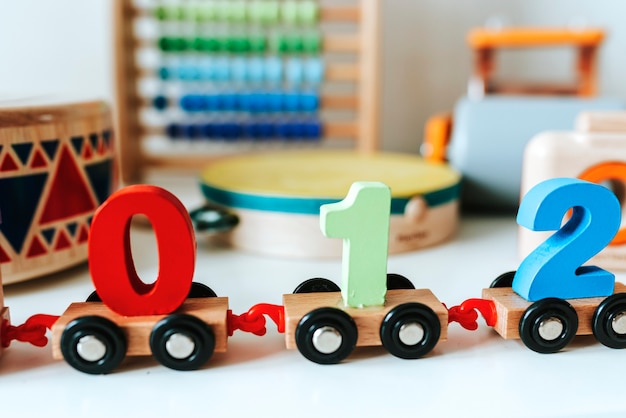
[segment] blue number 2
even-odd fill
[[[539,246],[521,262],[513,281],[513,290],[528,301],[535,301],[548,297],[556,297],[565,299],[605,296],[613,294],[615,278],[613,274],[594,266],[580,266],[602,250],[613,238],[619,229],[621,221],[621,206],[615,195],[607,187],[577,179],[557,178],[542,182],[528,192],[520,204],[517,219],[518,224],[533,231],[557,231]],[[571,207],[572,211],[571,219],[561,227],[562,218]]]

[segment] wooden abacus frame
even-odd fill
[[[379,102],[380,0],[355,0],[351,3],[331,5],[319,0],[320,5],[318,22],[345,22],[354,23],[357,29],[354,33],[335,33],[329,29],[322,32],[322,52],[355,54],[357,58],[354,63],[326,62],[323,81],[355,83],[356,87],[354,94],[322,94],[320,98],[320,109],[345,110],[354,111],[354,119],[324,122],[323,135],[324,140],[338,138],[353,139],[356,143],[356,149],[363,152],[372,152],[378,148],[379,124]],[[163,128],[145,125],[140,116],[140,110],[149,105],[147,99],[141,96],[138,90],[138,80],[150,70],[139,66],[136,56],[137,47],[144,41],[136,36],[134,28],[135,19],[146,15],[147,9],[136,6],[132,0],[114,0],[117,95],[116,102],[117,133],[120,139],[122,175],[126,183],[140,180],[143,170],[149,167],[178,167],[197,168],[207,164],[211,159],[221,156],[206,153],[174,156],[150,155],[142,148],[142,141],[148,135]]]

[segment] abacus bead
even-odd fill
[[[153,100],[153,106],[158,110],[163,110],[168,107],[168,101],[166,97],[162,95],[157,95]]]
[[[316,93],[302,93],[300,96],[300,101],[299,108],[304,111],[308,111],[310,112],[317,111],[319,106],[319,99]]]
[[[279,58],[275,57],[270,57],[265,60],[265,72],[266,80],[270,82],[280,82],[282,78],[282,62]]]
[[[292,84],[301,84],[303,80],[303,74],[304,70],[302,60],[293,58],[287,61],[286,68],[285,72],[287,81]]]
[[[317,1],[310,0],[306,0],[299,3],[298,12],[298,19],[301,23],[308,24],[313,24],[318,21],[319,11],[319,5]]]
[[[324,70],[324,66],[322,60],[318,58],[311,58],[306,61],[304,68],[304,77],[307,82],[313,84],[319,84],[322,82]]]
[[[314,34],[309,34],[301,38],[302,44],[302,51],[306,53],[319,53],[321,50],[322,39],[319,33],[312,33]]]
[[[172,123],[167,125],[165,131],[167,136],[174,139],[178,138],[181,136],[181,132],[180,125],[175,123]]]
[[[304,133],[306,138],[311,139],[319,139],[321,136],[322,130],[322,126],[320,122],[318,121],[312,121],[305,124],[305,129]]]
[[[286,23],[293,24],[297,23],[298,17],[298,6],[296,2],[292,0],[286,0],[282,2],[281,13],[282,20]]]

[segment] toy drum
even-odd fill
[[[234,210],[240,219],[239,225],[223,237],[233,246],[263,254],[300,257],[339,257],[342,252],[342,239],[327,239],[321,232],[319,222],[320,205],[341,201],[346,195],[352,183],[356,181],[380,181],[390,186],[392,193],[389,252],[394,253],[409,251],[439,243],[454,234],[458,223],[458,200],[460,189],[460,175],[446,165],[427,162],[416,156],[397,154],[361,154],[351,151],[314,151],[308,150],[247,155],[223,159],[212,164],[201,174],[201,188],[209,202]]]
[[[103,102],[84,102],[61,105],[8,106],[0,103],[0,261],[5,284],[29,279],[63,269],[86,260],[89,225],[94,211],[109,195],[115,186],[113,135],[111,113]]]

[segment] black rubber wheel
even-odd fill
[[[415,287],[411,281],[406,277],[399,274],[392,273],[388,273],[387,276],[387,283],[386,281],[387,290],[410,289],[415,289]]]
[[[215,338],[211,327],[194,316],[183,314],[173,314],[159,321],[154,327],[150,336],[150,346],[154,357],[163,365],[169,368],[182,371],[195,370],[203,366],[212,355],[215,347]]]
[[[592,325],[593,333],[597,340],[607,347],[618,349],[626,348],[626,311],[626,293],[618,293],[604,299],[598,306],[595,311],[592,320]]]
[[[211,288],[204,284],[197,282],[192,282],[190,290],[187,298],[200,298],[213,297],[217,297],[217,295]]]
[[[407,303],[394,307],[385,317],[381,325],[380,332],[380,336],[383,346],[394,356],[405,359],[416,359],[422,357],[432,350],[439,340],[441,332],[441,327],[439,319],[435,312],[429,307],[420,303]]]
[[[90,374],[102,374],[110,372],[118,366],[126,355],[127,343],[125,335],[117,325],[108,319],[98,316],[86,316],[77,318],[70,322],[62,333],[60,343],[61,351],[65,360],[69,365],[82,372]]]
[[[512,287],[513,280],[515,275],[516,271],[511,271],[504,273],[499,276],[495,279],[492,282],[489,287],[492,288],[501,288]]]
[[[98,294],[96,290],[94,290],[88,297],[86,300],[86,302],[101,302],[101,299]]]
[[[566,301],[558,298],[546,298],[533,303],[524,313],[519,324],[519,333],[522,340],[528,348],[539,353],[551,353],[558,352],[569,344],[576,334],[578,326],[578,317],[576,312],[572,306]]]
[[[339,286],[330,280],[323,278],[312,278],[303,282],[294,289],[293,294],[306,293],[329,292],[340,292]]]
[[[336,364],[343,360],[352,352],[356,345],[358,333],[354,320],[345,312],[336,308],[318,308],[305,315],[299,322],[296,328],[295,338],[298,349],[304,357],[318,364]]]

